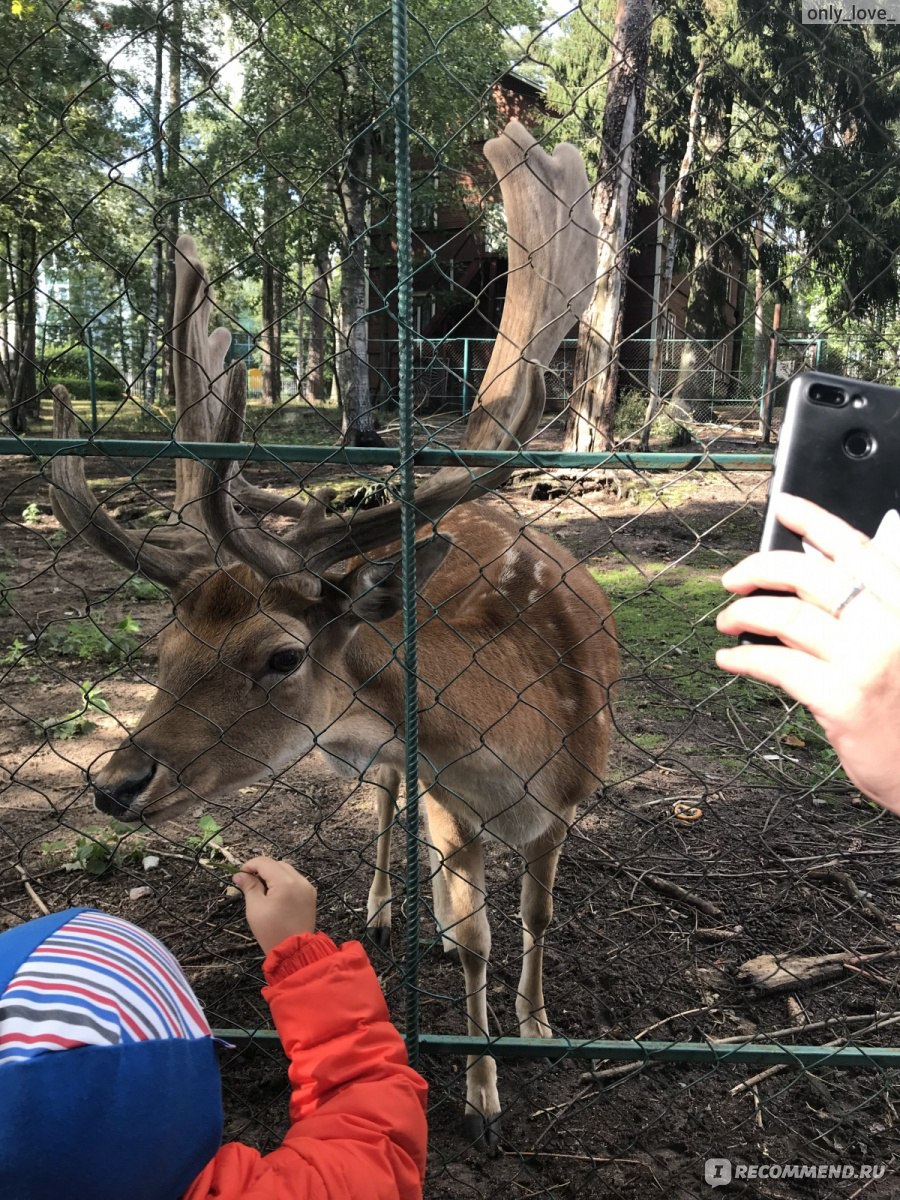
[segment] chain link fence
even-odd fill
[[[899,859],[894,820],[854,792],[813,719],[777,692],[715,671],[721,572],[757,544],[780,405],[790,378],[808,367],[897,381],[899,35],[892,26],[804,25],[799,6],[610,3],[374,6],[52,4],[39,0],[0,13],[4,107],[0,122],[0,388],[2,395],[0,929],[77,902],[144,923],[172,948],[230,1049],[221,1055],[229,1136],[273,1149],[286,1127],[286,1070],[260,992],[259,956],[228,875],[257,852],[288,858],[318,884],[321,926],[339,938],[366,937],[396,1019],[431,1086],[428,1197],[647,1197],[879,1197],[896,1195]],[[558,157],[540,158],[568,139],[585,161],[586,185]]]

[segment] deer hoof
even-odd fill
[[[498,1152],[500,1141],[501,1113],[486,1114],[470,1111],[464,1116],[464,1133],[467,1140],[480,1152],[493,1156]]]
[[[389,955],[391,948],[391,929],[389,925],[383,926],[369,926],[366,931],[366,938],[370,945],[383,954]]]

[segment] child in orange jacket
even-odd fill
[[[245,896],[247,920],[265,955],[265,995],[289,1061],[291,1126],[280,1147],[266,1156],[235,1142],[220,1148],[222,1116],[219,1076],[211,1034],[201,1008],[174,959],[155,938],[126,921],[91,910],[73,909],[21,925],[0,935],[0,1195],[5,1200],[366,1200],[412,1200],[421,1196],[426,1147],[425,1082],[408,1065],[403,1041],[391,1024],[380,986],[361,946],[353,941],[338,948],[324,933],[315,933],[315,889],[287,863],[256,857],[234,877]]]

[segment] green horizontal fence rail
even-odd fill
[[[528,1038],[502,1037],[494,1039],[459,1035],[440,1035],[424,1033],[418,1037],[419,1052],[435,1056],[488,1054],[499,1059],[535,1059],[557,1061],[566,1058],[591,1061],[604,1060],[641,1063],[676,1063],[688,1065],[795,1065],[806,1070],[825,1066],[851,1069],[900,1068],[900,1048],[871,1047],[858,1045],[828,1046],[809,1044],[790,1045],[757,1043],[726,1044],[713,1042],[621,1041],[600,1039],[575,1041],[559,1038]],[[277,1032],[269,1029],[250,1031],[237,1028],[221,1028],[212,1030],[214,1036],[232,1043],[270,1045],[279,1040]]]
[[[164,440],[92,438],[88,440],[29,437],[0,437],[0,456],[25,454],[48,458],[59,455],[123,458],[164,458],[227,459],[281,463],[337,463],[350,465],[391,466],[406,460],[397,448],[331,447],[258,443],[201,443]],[[713,469],[737,471],[764,471],[772,468],[773,453],[645,452],[614,452],[586,453],[545,451],[463,450],[423,448],[412,451],[411,463],[424,467],[500,465],[524,469],[596,469],[605,467],[657,471],[685,471],[697,469]]]

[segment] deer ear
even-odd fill
[[[352,571],[341,586],[347,598],[346,610],[358,619],[373,623],[385,621],[396,615],[402,608],[403,583],[400,557],[396,556],[389,560],[366,563]],[[419,591],[443,562],[453,543],[442,535],[416,543],[416,581]]]

